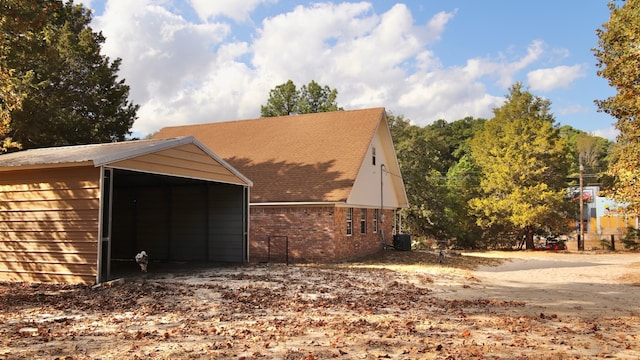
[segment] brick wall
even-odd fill
[[[261,207],[251,207],[250,214],[250,262],[281,262],[288,261],[292,263],[319,262],[335,262],[357,258],[379,251],[382,247],[379,231],[383,228],[386,244],[392,244],[392,211],[385,211],[386,221],[379,225],[378,233],[373,233],[373,222],[374,212],[371,208],[367,210],[367,229],[366,234],[361,234],[360,221],[360,208],[354,208],[353,214],[353,233],[350,237],[346,235],[346,208],[338,208],[330,206],[316,207]]]
[[[334,227],[334,207],[264,207],[250,207],[250,262],[257,262],[267,261],[280,262],[287,260],[291,262],[331,262],[335,255],[333,225]]]
[[[336,261],[355,259],[370,254],[377,252],[383,248],[383,242],[380,231],[383,230],[385,244],[392,244],[392,213],[389,211],[385,211],[385,222],[378,222],[378,231],[374,234],[373,227],[374,209],[367,209],[366,233],[362,235],[360,226],[361,214],[361,208],[353,208],[353,232],[351,236],[346,235],[346,216],[347,208],[336,208],[335,226],[337,230],[336,233]]]

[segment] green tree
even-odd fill
[[[587,133],[581,130],[572,127],[568,125],[565,125],[560,128],[560,133],[567,143],[569,150],[567,154],[568,160],[570,164],[570,168],[568,177],[569,181],[569,185],[573,186],[577,185],[579,176],[579,160],[582,156],[583,172],[583,177],[586,182],[591,184],[596,183],[600,185],[602,189],[608,189],[611,185],[611,177],[606,173],[610,162],[610,156],[614,143],[607,139]]]
[[[12,112],[21,108],[27,91],[33,88],[37,90],[37,84],[34,83],[34,70],[21,70],[13,67],[11,63],[25,64],[29,61],[29,57],[38,57],[43,55],[37,45],[39,41],[33,29],[41,28],[47,17],[56,10],[56,4],[44,2],[39,3],[16,0],[7,0],[0,3],[0,153],[13,149],[18,149],[22,147],[10,137],[12,117]]]
[[[269,117],[284,116],[296,113],[301,114],[325,112],[344,110],[338,106],[336,101],[338,93],[336,89],[332,89],[327,86],[322,87],[319,84],[312,80],[308,85],[304,85],[298,90],[295,84],[290,79],[285,83],[277,86],[269,92],[269,97],[266,105],[261,105],[261,117]]]
[[[451,225],[444,210],[447,206],[447,196],[446,179],[442,171],[442,159],[448,156],[444,142],[439,139],[436,134],[418,126],[413,125],[401,115],[397,117],[390,113],[386,113],[392,135],[405,185],[410,207],[404,210],[402,215],[404,219],[403,223],[409,232],[413,235],[445,240],[449,239]]]
[[[468,141],[482,126],[486,120],[469,117],[449,123],[444,120],[439,120],[422,128],[412,124],[401,115],[396,117],[388,111],[387,116],[406,187],[407,193],[411,207],[402,212],[404,226],[414,235],[439,240],[447,240],[451,245],[467,248],[480,248],[489,246],[482,241],[483,231],[476,223],[475,216],[469,212],[468,200],[478,194],[479,172],[469,153]]]
[[[502,107],[494,109],[494,118],[486,122],[482,130],[476,133],[470,144],[472,155],[481,172],[480,188],[482,195],[469,200],[469,205],[477,214],[479,223],[483,228],[498,227],[518,229],[526,239],[527,250],[533,248],[533,236],[539,229],[555,233],[566,231],[568,204],[566,193],[566,177],[568,169],[566,142],[560,137],[553,115],[549,112],[550,102],[521,89],[522,84],[518,83],[511,87],[506,102]]]
[[[266,105],[261,106],[261,117],[273,117],[290,115],[297,112],[299,94],[295,84],[290,79],[285,83],[277,86],[269,92],[269,98]]]
[[[469,153],[465,153],[447,172],[448,206],[445,210],[447,217],[452,225],[451,231],[455,247],[469,248],[486,248],[495,244],[490,244],[483,240],[483,231],[477,224],[477,220],[475,215],[469,206],[469,200],[475,197],[479,196],[479,170],[472,157]]]
[[[313,80],[307,85],[303,85],[299,92],[298,111],[300,113],[312,113],[327,112],[344,110],[338,106],[336,101],[338,93],[336,89],[332,89],[325,85],[324,87],[321,86]]]
[[[138,107],[128,101],[129,87],[116,77],[122,60],[111,61],[99,52],[105,40],[101,33],[94,33],[90,26],[91,12],[81,5],[74,5],[72,1],[64,3],[60,0],[5,0],[0,8],[0,67],[3,73],[2,95],[3,113],[10,122],[4,137],[12,139],[26,148],[119,141],[125,140],[135,120]]]
[[[596,31],[598,38],[598,47],[593,50],[597,59],[598,75],[608,80],[610,86],[616,89],[615,95],[603,100],[596,100],[599,109],[617,119],[614,126],[620,131],[612,154],[612,163],[609,169],[609,174],[613,177],[614,183],[611,190],[614,197],[629,204],[628,210],[640,214],[640,187],[638,183],[640,175],[640,109],[640,56],[638,49],[640,45],[640,0],[628,0],[619,2],[609,1],[610,15],[609,21]],[[616,3],[623,4],[618,7]]]
[[[448,135],[446,139],[453,163],[449,168],[447,174],[447,181],[449,205],[447,217],[451,219],[454,245],[458,247],[469,248],[484,248],[497,246],[494,236],[485,236],[486,232],[478,226],[476,216],[469,206],[469,200],[479,195],[480,172],[470,152],[469,142],[476,132],[483,128],[486,119],[467,117],[448,124]]]

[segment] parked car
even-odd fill
[[[541,241],[535,244],[535,246],[534,246],[536,250],[567,250],[567,247],[565,242],[561,240],[559,240],[554,237],[549,237],[543,242]]]

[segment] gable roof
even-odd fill
[[[346,202],[376,131],[385,118],[384,107],[360,110],[329,112],[211,123],[162,128],[153,138],[160,138],[193,135],[236,168],[254,181],[255,185],[251,192],[251,202],[257,203],[296,202]]]
[[[91,165],[96,167],[104,165],[123,168],[135,161],[140,159],[147,161],[147,165],[141,168],[167,168],[174,165],[160,164],[173,156],[166,152],[175,149],[183,149],[187,153],[182,155],[172,155],[180,157],[201,155],[198,161],[204,166],[200,173],[213,172],[216,178],[221,178],[231,183],[245,184],[251,186],[252,182],[217,155],[191,136],[163,139],[142,140],[94,144],[32,149],[0,155],[0,171],[5,171],[19,169],[36,169],[40,168]],[[189,177],[188,172],[180,171],[168,174],[179,176]],[[148,157],[153,154],[163,154],[162,159],[153,159]],[[143,169],[144,172],[154,172]]]

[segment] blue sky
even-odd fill
[[[260,106],[266,103],[270,89],[290,79],[299,86],[313,81],[338,89],[338,104],[348,110],[381,106],[422,126],[439,119],[451,122],[467,116],[491,118],[492,109],[501,105],[511,85],[520,81],[535,95],[550,99],[557,122],[614,140],[613,118],[597,111],[594,101],[614,94],[606,80],[596,76],[596,61],[591,49],[597,46],[596,29],[609,19],[608,0],[519,1],[507,0],[389,1],[377,0],[356,2],[342,1],[247,0],[241,1],[189,0],[86,0],[82,3],[94,11],[93,28],[106,36],[103,52],[111,58],[122,58],[121,75],[131,87],[131,100],[141,106],[133,131],[135,136],[144,136],[166,126],[260,117]]]

